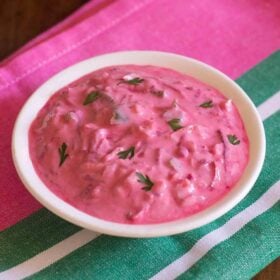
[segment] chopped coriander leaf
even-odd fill
[[[143,82],[144,80],[144,79],[137,77],[130,79],[125,80],[127,79],[123,79],[117,84],[124,83],[132,85],[137,85]]]
[[[66,153],[67,145],[66,143],[63,143],[59,149],[58,149],[60,157],[59,167],[60,166],[61,166],[69,155]]]
[[[121,111],[121,113],[117,111],[115,111],[112,116],[112,117],[110,121],[111,124],[119,124],[124,123],[128,121],[128,117],[124,114]]]
[[[199,107],[206,108],[212,108],[213,106],[214,105],[212,100],[210,100],[208,101],[203,103],[199,105]]]
[[[240,140],[235,136],[237,135],[227,135],[227,137],[229,141],[232,145],[236,145],[240,144]]]
[[[155,90],[150,92],[152,93],[152,94],[158,97],[163,97],[164,95],[164,91],[160,90]]]
[[[113,113],[113,117],[115,120],[119,120],[122,119],[121,115],[116,111]]]
[[[92,91],[94,92],[90,92],[85,99],[83,103],[83,105],[87,105],[97,100],[101,95],[102,94],[98,91]]]
[[[176,131],[184,127],[180,125],[180,119],[176,118],[174,119],[173,119],[169,121],[168,120],[168,125],[173,129],[171,130]]]
[[[129,149],[122,151],[121,151],[117,154],[120,159],[132,159],[134,156],[135,151],[135,147],[131,146]]]
[[[151,190],[154,185],[154,184],[147,175],[143,175],[142,173],[138,172],[136,172],[136,177],[137,175],[138,179],[137,181],[144,185],[142,188],[142,190],[148,191],[152,191]]]

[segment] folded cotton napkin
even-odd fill
[[[279,14],[280,2],[276,0],[268,2],[257,0],[253,2],[238,0],[223,1],[203,0],[178,1],[161,0],[131,1],[127,0],[111,1],[91,1],[70,17],[49,31],[41,35],[0,64],[0,110],[1,114],[0,135],[0,195],[0,279],[18,279],[29,276],[35,279],[103,279],[172,279],[178,277],[182,279],[246,279],[252,276],[280,255],[280,229],[279,225],[280,203],[280,154],[279,150],[280,96],[280,52],[275,52],[280,46]],[[249,195],[231,211],[219,219],[201,228],[175,236],[149,239],[132,239],[111,237],[84,230],[66,222],[42,208],[28,193],[19,180],[12,163],[10,148],[11,134],[15,119],[21,107],[31,93],[41,84],[54,74],[75,62],[106,52],[129,49],[149,49],[173,52],[197,58],[218,68],[233,78],[241,77],[236,80],[245,90],[257,106],[264,122],[267,140],[267,152],[264,167],[258,180]]]

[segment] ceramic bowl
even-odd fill
[[[175,54],[151,51],[127,51],[107,54],[91,58],[76,64],[62,71],[51,78],[36,90],[26,102],[19,114],[14,127],[12,142],[12,151],[14,163],[19,176],[26,188],[39,202],[51,211],[67,221],[87,229],[111,235],[131,237],[152,237],[176,234],[197,228],[211,222],[226,213],[245,197],[253,186],[262,168],[265,154],[265,137],[263,125],[255,106],[243,90],[231,79],[216,69],[197,60]],[[103,67],[123,64],[132,64],[160,66],[170,68],[194,77],[203,82],[216,88],[235,103],[244,122],[250,143],[249,162],[241,178],[231,191],[215,204],[203,211],[183,219],[165,223],[143,225],[121,224],[100,219],[89,215],[77,209],[56,196],[42,181],[34,170],[29,154],[28,137],[29,127],[39,111],[44,105],[53,93],[72,82],[93,71]]]

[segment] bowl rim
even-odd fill
[[[19,113],[14,126],[12,137],[12,157],[17,172],[21,180],[27,189],[41,204],[60,217],[72,223],[87,229],[111,235],[127,237],[156,237],[176,234],[194,229],[209,223],[223,215],[231,209],[246,196],[253,186],[261,170],[265,156],[266,142],[263,124],[254,104],[239,85],[223,73],[213,67],[195,59],[172,53],[153,51],[124,51],[105,54],[87,59],[64,69],[43,83],[27,100]],[[245,125],[250,144],[249,151],[250,156],[248,164],[240,180],[225,196],[211,206],[200,212],[185,218],[165,223],[139,225],[123,224],[100,219],[81,211],[64,201],[49,190],[36,173],[29,156],[28,137],[29,126],[41,108],[57,90],[87,74],[103,67],[123,64],[136,64],[162,66],[193,76],[203,82],[207,83],[221,91],[224,95],[232,99],[237,107]],[[38,104],[42,106],[33,106]]]

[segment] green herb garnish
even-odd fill
[[[116,112],[113,113],[113,118],[116,120],[121,120],[122,118],[120,114],[116,111]]]
[[[169,121],[168,120],[168,125],[173,129],[171,130],[176,131],[182,128],[183,128],[180,124],[180,119],[176,118],[174,119],[173,119]]]
[[[67,145],[66,143],[63,143],[59,149],[58,149],[60,157],[59,167],[60,166],[61,166],[69,155],[66,153]]]
[[[160,90],[154,90],[156,91],[152,91],[151,93],[156,96],[159,97],[163,97],[164,95],[164,91]]]
[[[234,135],[227,135],[227,137],[229,141],[232,145],[236,145],[240,144],[240,140]]]
[[[214,105],[212,100],[205,102],[199,105],[199,107],[206,108],[212,108],[213,106]]]
[[[87,105],[97,100],[101,95],[102,94],[98,91],[92,91],[94,92],[90,92],[85,99],[83,103],[83,105]]]
[[[124,83],[132,85],[137,85],[143,82],[144,80],[144,79],[137,77],[127,80],[125,79],[123,79],[117,84]]]
[[[154,184],[147,175],[143,175],[142,173],[138,172],[136,172],[136,176],[138,177],[138,180],[136,180],[145,186],[141,188],[146,191],[151,191],[151,190],[154,185]]]
[[[135,147],[131,146],[129,149],[122,151],[118,152],[118,154],[117,154],[120,159],[132,159],[134,156],[135,151]]]

